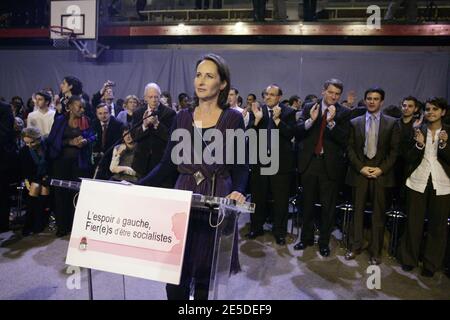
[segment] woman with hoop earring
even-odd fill
[[[214,54],[208,54],[197,61],[194,85],[196,94],[193,108],[183,109],[177,114],[171,129],[171,133],[178,128],[189,130],[192,143],[195,135],[202,136],[202,151],[209,151],[209,143],[203,137],[209,130],[215,129],[220,131],[224,140],[223,158],[226,159],[226,130],[244,129],[244,121],[241,113],[230,108],[227,104],[227,99],[230,87],[230,76],[228,67],[222,57]],[[200,164],[194,164],[194,148],[191,148],[190,162],[176,165],[171,161],[171,154],[176,142],[169,140],[163,159],[145,178],[141,179],[138,183],[144,185],[159,186],[164,179],[176,170],[178,174],[175,189],[190,190],[196,193],[221,197],[227,197],[241,203],[245,201],[245,191],[249,172],[247,163],[237,164],[235,156],[233,164],[217,163],[207,164],[203,158]],[[210,222],[208,214],[191,214],[185,247],[184,257],[180,285],[167,284],[166,288],[168,300],[188,300],[191,292],[191,284],[194,285],[194,299],[204,300],[208,299],[215,231],[213,225],[219,221]],[[238,256],[237,231],[232,251],[231,272],[236,272],[240,270]]]

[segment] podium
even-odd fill
[[[215,228],[213,254],[211,269],[208,300],[219,300],[230,299],[227,295],[228,280],[229,280],[233,246],[237,232],[239,215],[243,213],[253,213],[256,205],[248,203],[242,205],[238,205],[226,198],[210,197],[194,194],[192,198],[191,211],[191,215],[200,214],[209,214],[211,219],[211,215],[217,215],[217,223]]]
[[[209,286],[208,299],[230,299],[227,295],[228,282],[230,275],[233,247],[237,233],[238,220],[241,213],[254,213],[255,205],[247,202],[242,204],[238,204],[233,200],[226,198],[205,196],[198,194],[192,194],[189,222],[200,214],[202,219],[209,218],[209,223],[213,230],[213,245],[209,253],[212,253],[210,278],[209,279]],[[81,183],[68,181],[56,180],[51,180],[51,186],[79,190]],[[88,275],[89,295],[90,299],[94,299],[93,286],[93,282],[91,274],[91,269],[88,269]],[[125,277],[123,272],[123,296],[125,299]],[[107,271],[101,271],[102,273],[111,274]],[[104,181],[108,183],[119,183],[117,182]],[[191,223],[188,228],[191,228]]]

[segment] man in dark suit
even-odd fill
[[[407,177],[406,174],[406,166],[407,160],[405,155],[408,148],[410,139],[414,132],[413,128],[421,125],[422,121],[419,102],[414,96],[409,96],[404,98],[403,99],[401,109],[402,114],[401,118],[397,120],[400,134],[400,150],[395,164],[394,165],[394,173],[396,181],[396,186],[391,194],[392,197],[396,200],[397,208],[405,209],[404,205],[406,200],[406,191],[405,182]]]
[[[323,99],[305,105],[296,128],[296,139],[299,143],[298,162],[298,167],[303,187],[303,225],[300,242],[294,246],[294,250],[302,250],[314,244],[314,208],[317,201],[321,202],[321,210],[319,248],[320,254],[326,257],[330,255],[329,242],[335,218],[335,211],[338,189],[338,182],[343,178],[342,173],[344,169],[344,155],[349,129],[349,110],[338,103],[343,90],[343,83],[337,79],[329,79],[324,84],[322,93]]]
[[[108,106],[110,113],[113,117],[117,117],[119,113],[123,110],[122,106],[120,106],[114,102],[114,94],[113,87],[115,84],[111,80],[107,80],[104,84],[100,91],[97,92],[93,95],[92,100],[92,104],[93,108],[96,108],[99,104],[103,102],[104,103]]]
[[[109,150],[99,169],[98,178],[105,179],[109,179],[112,174],[109,169],[112,157],[112,150],[109,149],[120,141],[122,133],[122,123],[110,115],[108,106],[101,102],[96,109],[96,115],[97,119],[93,122],[93,128],[96,134],[97,139],[93,147],[93,153],[96,166],[101,158],[105,153],[105,152]]]
[[[395,178],[393,169],[398,153],[400,134],[397,120],[382,113],[381,109],[385,95],[384,91],[380,88],[370,88],[365,93],[364,97],[367,108],[367,113],[352,120],[351,125],[348,152],[350,164],[346,179],[347,184],[353,187],[354,213],[351,237],[351,248],[344,257],[348,260],[353,259],[361,252],[363,245],[363,227],[364,213],[367,199],[371,200],[373,207],[371,233],[371,243],[369,244],[370,264],[380,264],[384,237],[384,232],[386,200],[386,189],[395,186]]]
[[[294,169],[294,158],[291,140],[294,136],[295,122],[295,112],[290,108],[280,103],[282,95],[282,91],[279,86],[272,84],[267,87],[266,104],[261,107],[257,102],[253,102],[249,123],[249,127],[256,130],[257,139],[257,143],[250,143],[249,146],[251,155],[257,155],[257,164],[251,165],[251,177],[250,181],[252,200],[256,205],[256,211],[251,217],[251,230],[247,237],[253,239],[262,234],[268,207],[267,203],[271,196],[273,201],[274,219],[273,232],[277,244],[282,245],[286,244],[285,236],[286,236],[290,184]],[[277,159],[279,163],[277,171],[276,168],[272,171],[274,163],[263,163],[261,154],[267,151],[267,156],[271,159]],[[272,137],[271,133],[277,129],[280,138],[276,141],[272,141]],[[267,145],[261,144],[261,140],[267,131]],[[276,143],[278,143],[278,151],[276,148]],[[263,147],[266,150],[258,150]]]
[[[11,174],[11,170],[14,166],[16,155],[16,146],[14,140],[14,118],[11,107],[10,105],[0,101],[0,178],[0,233],[8,231],[9,229],[10,200],[9,198],[10,194],[9,190],[9,186]]]
[[[175,111],[167,107],[160,103],[161,89],[156,83],[150,83],[145,86],[144,97],[148,107],[138,109],[133,115],[133,125],[142,124],[135,129],[132,133],[133,140],[137,143],[134,160],[132,166],[140,176],[144,176],[150,172],[161,160],[170,137],[169,136],[169,131],[176,115]],[[163,184],[164,187],[173,187],[174,177],[169,177]]]

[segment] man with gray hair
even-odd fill
[[[169,130],[176,115],[175,111],[167,107],[160,103],[161,90],[157,83],[148,83],[145,88],[144,93],[144,99],[147,106],[136,110],[133,115],[133,126],[137,126],[132,133],[133,140],[137,143],[134,160],[132,166],[140,176],[144,176],[148,173],[160,162],[169,139]],[[170,179],[167,180],[165,187],[172,187]]]

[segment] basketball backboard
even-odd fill
[[[92,40],[97,39],[98,11],[98,0],[89,0],[69,1],[62,0],[58,1],[51,1],[51,15],[50,26],[53,27],[58,27],[56,26],[67,28],[72,30],[77,39]],[[57,32],[51,32],[49,36],[53,39],[58,39],[66,37],[62,34]]]

